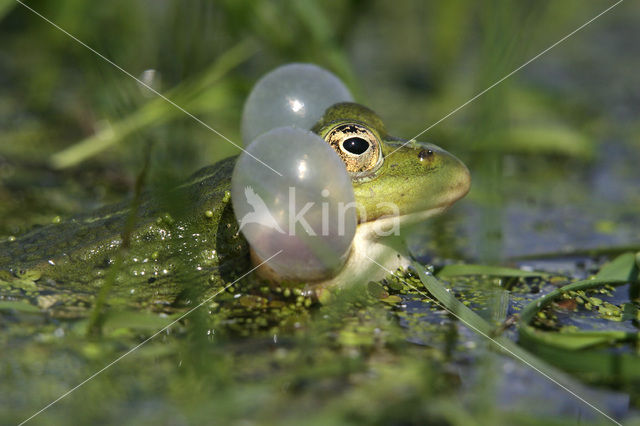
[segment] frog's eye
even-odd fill
[[[345,164],[347,171],[353,176],[363,176],[376,170],[382,162],[382,157],[380,149],[380,142],[377,136],[373,132],[363,125],[355,123],[341,124],[328,132],[325,139],[329,144],[338,154]]]

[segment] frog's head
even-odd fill
[[[282,180],[271,174],[256,176],[256,171],[249,166],[253,157],[247,156],[237,170],[252,169],[253,173],[237,173],[256,183],[256,187],[268,188],[267,203],[277,220],[291,219],[291,212],[285,208],[283,191],[293,182],[305,188],[300,194],[316,194],[319,188],[325,187],[324,193],[334,196],[333,202],[348,207],[355,200],[357,215],[352,211],[341,213],[351,218],[340,218],[340,206],[333,231],[322,235],[299,232],[286,234],[261,227],[250,239],[253,261],[260,275],[272,281],[303,280],[321,287],[351,283],[357,280],[382,278],[388,272],[407,265],[406,247],[396,236],[402,233],[401,228],[443,211],[468,192],[470,185],[469,171],[460,160],[435,145],[397,139],[388,134],[380,118],[371,110],[355,103],[337,103],[326,110],[322,118],[311,129],[320,137],[293,127],[275,129],[262,135],[247,148],[256,155],[270,162],[284,161],[290,169],[283,169],[289,178]],[[296,148],[312,150],[313,154],[291,153],[290,158],[282,158],[295,134]],[[266,256],[281,247],[287,254],[270,263]],[[351,195],[350,183],[353,189],[351,201],[336,196],[336,185]],[[237,182],[234,200],[241,199],[245,185]],[[351,233],[340,230],[340,219],[352,224]],[[324,230],[325,211],[312,216],[318,224],[321,217]],[[338,154],[339,160],[322,143],[322,138]],[[315,158],[317,167],[308,170],[306,163]],[[335,210],[327,204],[327,213]],[[321,174],[330,169],[329,176]],[[300,174],[302,164],[305,172]]]
[[[415,223],[444,210],[465,195],[470,187],[470,175],[466,166],[454,156],[436,145],[413,141],[407,142],[389,135],[379,116],[366,107],[353,103],[339,103],[329,108],[321,120],[314,126],[313,131],[318,134],[333,147],[343,161],[351,177],[358,210],[358,220],[361,224],[375,222],[382,226],[403,225]]]

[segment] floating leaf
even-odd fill
[[[576,332],[562,331],[560,332],[545,332],[538,335],[540,340],[566,350],[578,350],[601,345],[606,345],[614,343],[621,339],[626,339],[629,334],[625,332],[607,331],[600,332],[598,331],[590,332],[574,331]]]
[[[512,268],[496,266],[471,264],[453,264],[444,266],[436,275],[440,278],[467,275],[482,275],[506,277],[535,277],[548,276],[548,273],[528,271]]]
[[[383,299],[389,296],[388,294],[380,283],[374,282],[372,281],[367,284],[367,291],[371,296],[376,298],[379,299]]]
[[[625,341],[638,341],[638,333],[612,330],[598,331],[554,332],[544,331],[529,325],[544,307],[570,292],[584,292],[605,286],[625,284],[627,279],[613,279],[609,277],[628,276],[630,256],[622,255],[601,270],[608,279],[601,279],[599,273],[597,279],[583,280],[562,287],[527,305],[520,315],[519,328],[519,338],[521,343],[538,355],[564,369],[601,380],[625,382],[638,380],[640,376],[640,365],[635,354],[620,352],[603,351],[592,347],[605,345],[609,346]],[[599,310],[606,305],[612,305],[604,301]],[[621,315],[623,311],[616,307]]]
[[[603,266],[596,276],[597,279],[604,280],[617,280],[626,281],[624,280],[632,281],[637,279],[638,275],[638,269],[636,263],[636,257],[634,253],[626,253],[617,257],[609,263]]]
[[[400,296],[395,295],[391,295],[381,299],[384,302],[391,304],[396,304],[402,302],[402,300]]]
[[[515,261],[520,260],[543,259],[550,259],[562,257],[587,256],[614,256],[629,252],[640,252],[640,246],[636,245],[625,245],[621,246],[614,246],[580,249],[568,250],[556,252],[536,253],[528,255],[510,257],[509,259]]]

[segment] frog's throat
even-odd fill
[[[405,269],[410,263],[408,250],[404,244],[398,244],[398,235],[394,231],[398,225],[402,235],[402,227],[417,223],[441,213],[447,209],[448,205],[424,211],[416,212],[399,216],[390,216],[359,224],[352,242],[349,255],[344,265],[335,276],[310,281],[308,277],[299,277],[297,281],[306,282],[313,288],[327,288],[339,286],[351,285],[357,282],[379,281],[399,268]],[[251,258],[253,265],[260,265],[256,270],[257,275],[261,278],[271,282],[296,281],[281,276],[266,264],[262,264],[262,259],[251,249]]]

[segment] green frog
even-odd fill
[[[202,169],[171,190],[161,194],[149,192],[134,200],[102,208],[61,222],[40,227],[18,238],[0,243],[0,299],[25,299],[43,309],[62,306],[65,313],[71,315],[90,306],[95,295],[106,282],[113,281],[109,300],[155,309],[173,304],[180,297],[186,283],[205,289],[216,289],[234,281],[260,262],[251,252],[249,245],[240,233],[230,200],[231,178],[236,156]],[[444,211],[468,192],[470,185],[469,171],[460,160],[435,145],[402,140],[389,135],[381,119],[370,109],[355,103],[341,103],[328,108],[322,118],[312,129],[337,151],[352,179],[356,202],[365,208],[359,210],[357,231],[346,264],[335,276],[307,284],[318,289],[347,284],[358,279],[375,280],[407,264],[407,253],[395,234],[398,229]],[[263,264],[257,270],[257,279],[272,283],[284,280]]]

